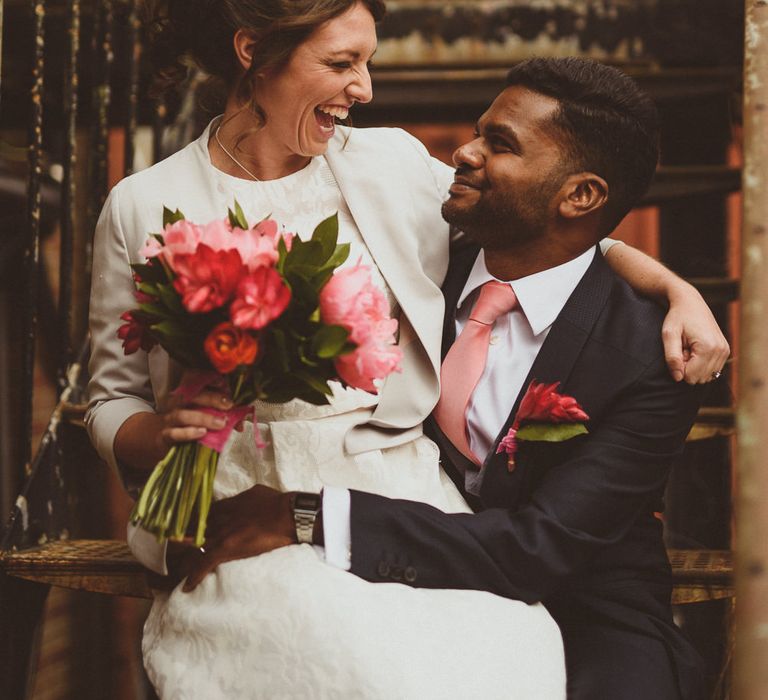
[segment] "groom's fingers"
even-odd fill
[[[186,580],[183,587],[183,592],[190,592],[195,589],[204,578],[215,569],[221,563],[226,560],[219,555],[219,550],[211,545],[210,549],[207,549],[197,557],[195,562],[191,564]]]
[[[666,363],[673,379],[678,382],[684,378],[685,374],[684,341],[682,333],[682,328],[677,324],[665,322],[662,329],[662,337]]]

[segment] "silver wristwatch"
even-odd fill
[[[305,492],[294,492],[292,506],[295,526],[298,543],[305,543],[312,544],[313,540],[313,531],[316,519],[322,504],[322,497],[320,494]]]

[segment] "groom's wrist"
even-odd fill
[[[312,540],[313,544],[323,547],[325,544],[323,522],[323,512],[321,507],[317,514],[313,529]]]

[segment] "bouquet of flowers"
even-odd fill
[[[235,406],[229,410],[201,409],[226,419],[223,430],[209,431],[198,441],[174,445],[152,472],[131,515],[131,521],[154,533],[158,539],[183,539],[195,511],[197,516],[195,545],[202,545],[219,455],[233,428],[253,411],[252,401],[286,402],[296,398],[315,404],[328,403],[330,380],[341,380],[345,385],[376,393],[376,381],[398,370],[402,352],[395,345],[396,320],[392,319],[385,295],[372,283],[369,269],[359,264],[337,271],[349,254],[349,244],[337,244],[338,223],[336,214],[320,223],[308,242],[282,230],[274,220],[266,219],[250,227],[237,201],[227,218],[200,225],[187,221],[179,211],[164,210],[162,234],[152,234],[140,252],[148,262],[133,265],[138,307],[124,313],[118,333],[126,354],[142,350],[149,352],[157,343],[187,370],[193,370],[175,393],[186,402],[206,387],[215,387],[228,394]]]

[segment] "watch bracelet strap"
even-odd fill
[[[321,506],[314,510],[297,510],[295,504],[295,495],[292,506],[292,508],[298,544],[313,544],[313,536],[314,528]]]

